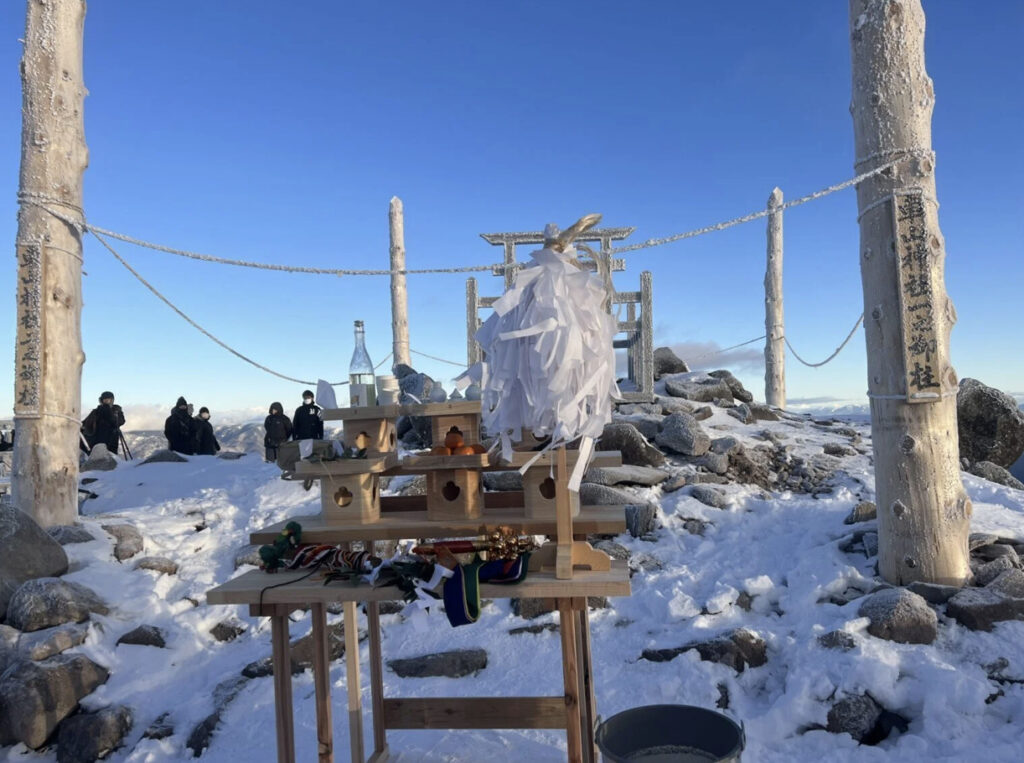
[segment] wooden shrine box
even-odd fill
[[[426,472],[427,486],[427,518],[431,520],[441,520],[467,518],[481,518],[484,505],[482,482],[480,472],[475,469],[433,469]]]
[[[298,462],[294,473],[296,479],[320,479],[321,510],[326,523],[355,523],[369,524],[379,522],[381,509],[379,476],[381,472],[393,467],[397,462],[397,454],[389,453],[381,456],[310,463],[302,461]]]
[[[363,419],[348,419],[343,422],[343,442],[346,447],[354,447],[358,449],[366,448],[369,455],[378,455],[396,451],[397,441],[395,419],[391,418],[380,417]]]
[[[555,463],[557,451],[548,451],[538,456],[537,452],[528,451],[513,453],[511,465],[520,469],[536,457],[537,459],[527,470],[523,476],[524,516],[532,518],[555,518],[558,490],[563,490],[567,493],[572,517],[578,516],[580,511],[579,492],[568,490],[568,485],[559,481],[556,474]],[[578,458],[578,451],[566,451],[567,464],[570,472],[575,465]]]

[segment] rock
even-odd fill
[[[946,614],[971,630],[991,631],[996,622],[1024,619],[1024,598],[1015,598],[1006,596],[999,591],[991,588],[965,588],[950,599],[946,607]]]
[[[538,634],[547,631],[551,632],[558,630],[558,623],[543,623],[541,624],[535,624],[514,628],[508,631],[510,635],[517,635],[525,633]]]
[[[641,659],[656,662],[670,661],[680,654],[692,650],[697,650],[702,660],[723,664],[741,673],[748,667],[759,667],[767,663],[766,644],[762,639],[747,629],[739,628],[730,634],[706,641],[690,643],[680,647],[665,649],[647,649],[642,652]]]
[[[609,486],[621,484],[633,484],[647,486],[652,486],[662,483],[669,477],[668,473],[654,468],[634,465],[625,465],[616,467],[592,467],[587,470],[583,478],[583,482]],[[518,474],[516,471],[511,474]]]
[[[817,640],[820,645],[825,648],[844,651],[849,651],[855,648],[856,642],[852,635],[842,630],[834,630],[819,636]]]
[[[701,467],[715,474],[722,475],[726,474],[730,465],[730,461],[728,456],[723,454],[717,454],[710,451],[692,461],[694,465]]]
[[[666,375],[690,372],[686,363],[676,355],[672,349],[668,347],[660,347],[655,349],[653,353],[654,371],[654,379],[657,380]]]
[[[159,648],[166,648],[166,643],[163,631],[159,627],[151,625],[141,625],[133,630],[124,634],[117,640],[116,645],[126,644],[131,645],[149,646]]]
[[[710,446],[710,438],[703,430],[695,418],[687,413],[676,413],[665,417],[662,428],[655,440],[659,446],[681,454],[692,456],[700,456],[707,452]]]
[[[523,489],[523,484],[522,475],[517,471],[496,471],[492,472],[483,472],[482,476],[484,488],[491,491],[518,491]]]
[[[930,604],[944,604],[951,598],[957,594],[961,589],[955,586],[927,583],[918,581],[912,583],[907,586],[908,590],[922,597]]]
[[[528,620],[535,619],[557,610],[555,599],[551,598],[544,599],[524,598],[516,598],[510,600],[512,614]],[[587,598],[588,609],[604,609],[610,606],[608,598],[591,596]]]
[[[858,611],[859,616],[870,618],[868,633],[876,637],[901,643],[931,644],[937,636],[937,618],[935,613],[921,596],[905,589],[894,588],[876,592],[865,598]]]
[[[665,457],[659,450],[652,446],[634,426],[623,422],[612,422],[605,425],[598,444],[598,450],[616,450],[621,452],[623,463],[628,464],[657,467],[665,464]]]
[[[657,402],[653,403],[642,403],[626,403],[617,405],[615,409],[614,413],[620,416],[645,415],[663,415],[663,408],[661,404]]]
[[[987,561],[991,561],[1003,556],[1009,557],[1014,566],[1019,567],[1021,566],[1020,558],[1016,549],[1012,545],[997,542],[979,548],[972,556]]]
[[[616,421],[631,424],[649,441],[655,439],[662,426],[663,418],[660,414],[656,415],[645,414],[643,415],[617,416],[613,419]]]
[[[827,730],[832,733],[848,733],[858,742],[863,741],[874,728],[882,712],[882,708],[867,694],[843,697],[830,708],[827,718]]]
[[[170,720],[170,712],[165,712],[155,719],[143,733],[142,738],[158,740],[164,739],[173,735],[175,730],[173,724]]]
[[[687,532],[694,535],[704,536],[706,530],[710,525],[710,523],[696,518],[684,518],[682,525]]]
[[[709,376],[719,379],[725,382],[732,393],[732,397],[744,403],[749,403],[753,402],[753,396],[732,373],[727,370],[718,370],[709,372]]]
[[[9,625],[0,624],[0,651],[7,649],[14,649],[17,645],[21,634],[19,630]],[[3,669],[0,669],[1,674]]]
[[[142,535],[133,525],[123,523],[119,524],[101,525],[102,529],[115,538],[114,556],[120,561],[130,558],[143,550],[144,542]]]
[[[985,587],[989,590],[995,591],[1008,597],[1024,599],[1024,572],[1017,568],[1004,571]]]
[[[746,403],[739,403],[737,406],[727,409],[728,414],[745,424],[752,424],[755,420],[751,410]]]
[[[234,560],[234,566],[236,570],[243,565],[261,566],[262,561],[259,555],[259,545],[248,545],[241,548],[236,552]]]
[[[1006,469],[990,461],[979,461],[972,464],[967,470],[970,473],[983,479],[1019,490],[1024,490],[1024,483],[1017,479]]]
[[[727,456],[738,450],[742,447],[738,438],[731,436],[718,437],[710,441],[709,451],[715,454],[723,455]]]
[[[839,457],[856,456],[858,452],[853,448],[844,444],[831,442],[825,444],[823,447],[823,452],[828,455]]]
[[[1006,556],[1001,556],[983,565],[976,571],[974,579],[974,584],[980,587],[986,586],[997,578],[1005,571],[1012,570],[1015,566],[1012,560]]]
[[[290,670],[293,676],[313,667],[313,645],[312,632],[291,642],[289,651],[290,661]],[[326,637],[328,648],[328,661],[334,661],[345,655],[344,626],[342,622],[332,624],[328,624],[326,628]],[[246,678],[256,678],[273,675],[274,669],[272,658],[267,657],[248,664],[241,670],[241,675]],[[366,636],[362,632],[359,636],[361,641]]]
[[[246,629],[240,623],[229,621],[223,621],[216,624],[209,632],[218,642],[229,642],[234,640],[239,636],[244,633]]]
[[[109,676],[108,671],[82,655],[62,655],[44,662],[20,661],[10,666],[0,677],[0,740],[14,739],[33,749],[42,746],[58,724],[76,708],[80,700],[106,681]]]
[[[98,471],[110,471],[116,469],[118,464],[117,458],[110,453],[104,444],[100,443],[92,447],[92,450],[84,462],[79,467],[79,472]]]
[[[413,658],[389,660],[386,665],[401,678],[417,678],[441,676],[451,678],[457,678],[476,673],[487,667],[487,652],[482,649],[465,649],[431,654]]]
[[[664,415],[669,415],[679,412],[692,413],[696,406],[680,398],[671,397],[657,396],[655,404],[661,407],[660,413]]]
[[[666,392],[672,396],[696,402],[713,402],[720,399],[732,401],[733,397],[731,389],[725,381],[717,379],[705,374],[690,374],[692,378],[667,380],[665,384]]]
[[[68,569],[68,558],[63,548],[27,514],[5,502],[0,502],[0,619],[3,619],[13,595],[23,582],[37,578],[63,575]]]
[[[46,531],[55,541],[61,545],[66,545],[87,542],[95,540],[95,538],[90,532],[80,525],[58,525],[47,528]]]
[[[688,484],[689,475],[682,473],[677,473],[660,485],[664,494],[675,492],[684,487]]]
[[[862,537],[862,541],[864,549],[865,555],[868,558],[874,557],[878,555],[879,547],[879,540],[877,532],[866,532]]]
[[[704,504],[713,508],[724,509],[727,504],[727,497],[723,492],[715,488],[705,485],[693,485],[690,492],[690,496]]]
[[[605,552],[611,559],[628,561],[632,553],[626,547],[621,544],[611,540],[602,540],[593,544],[594,548]]]
[[[999,536],[993,534],[983,533],[971,533],[969,536],[969,550],[973,552],[975,550],[999,541]]]
[[[964,378],[960,382],[957,398],[957,413],[960,456],[966,458],[971,462],[988,461],[1005,468],[1014,464],[1024,453],[1024,414],[1011,396],[971,378]]]
[[[213,696],[214,711],[193,728],[186,742],[186,747],[192,751],[194,757],[199,757],[208,746],[223,713],[229,704],[238,694],[248,679],[236,677],[224,681],[215,688]]]
[[[387,490],[392,495],[401,496],[426,495],[427,489],[426,475],[403,475],[394,477],[385,477],[386,482],[382,488]],[[493,474],[505,474],[505,472],[496,472]]]
[[[700,406],[692,414],[695,420],[700,421],[713,417],[713,411],[710,406]]]
[[[37,661],[46,659],[83,643],[87,637],[90,630],[90,624],[80,624],[70,623],[64,625],[24,634],[18,639],[18,649],[26,658]]]
[[[244,452],[232,451],[222,451],[217,454],[217,458],[224,460],[230,460],[228,461],[238,460],[249,454]]]
[[[755,421],[780,421],[781,417],[769,406],[756,403],[748,403],[748,406]]]
[[[844,520],[844,524],[849,525],[872,520],[877,519],[877,507],[875,503],[870,501],[862,501],[855,506]]]
[[[51,577],[28,580],[18,588],[8,605],[7,623],[24,632],[35,631],[69,622],[81,622],[89,619],[90,612],[107,615],[110,611],[103,601],[90,589],[80,584]]]
[[[592,483],[582,483],[579,492],[581,505],[625,505],[635,503],[638,497],[621,489]]]
[[[57,763],[90,763],[104,757],[117,748],[132,726],[132,714],[129,708],[124,706],[104,708],[95,713],[79,714],[66,719],[59,727],[57,742]]]
[[[632,537],[640,538],[654,532],[657,528],[657,507],[650,504],[627,504],[625,508],[626,523],[627,529]]]
[[[137,465],[139,466],[154,463],[167,463],[188,462],[189,459],[174,451],[167,449],[162,449],[155,452]]]
[[[172,560],[165,557],[145,557],[136,561],[135,569],[143,569],[155,571],[162,574],[173,575],[177,573],[179,567],[177,563]]]

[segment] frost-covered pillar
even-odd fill
[[[765,398],[768,405],[784,409],[786,403],[785,386],[785,357],[783,303],[783,219],[782,211],[783,193],[776,186],[768,199],[767,250],[767,262],[765,280],[765,320],[766,330],[765,359]]]
[[[955,399],[958,381],[949,358],[949,333],[957,316],[944,285],[944,243],[939,229],[930,124],[935,92],[924,63],[924,14],[919,0],[850,0],[853,96],[851,106],[859,173],[905,156],[904,162],[858,185],[861,266],[879,528],[879,573],[895,585],[918,581],[962,585],[970,577],[968,539],[971,508],[960,479]]]
[[[391,279],[392,323],[393,335],[393,364],[411,365],[410,358],[409,332],[406,275],[392,272]],[[402,202],[398,197],[391,197],[389,208],[390,255],[390,267],[392,271],[405,270],[406,266],[404,239],[404,214]]]
[[[81,236],[75,227],[55,218],[36,204],[43,204],[70,219],[81,218],[82,177],[88,161],[83,118],[84,97],[82,43],[86,4],[81,0],[28,0],[26,30],[21,70],[23,97],[20,190],[21,199],[16,246],[18,262],[14,408],[16,433],[12,470],[12,496],[14,504],[44,526],[73,523],[77,517],[77,506],[81,369],[84,362],[80,331],[82,253]]]

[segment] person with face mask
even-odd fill
[[[189,412],[189,405],[183,396],[178,398],[176,405],[171,411],[170,416],[165,420],[164,434],[168,441],[168,449],[187,455],[194,455],[194,435],[195,431],[192,417]]]
[[[264,424],[266,434],[264,438],[265,452],[265,461],[274,463],[277,459],[278,447],[290,438],[293,430],[292,422],[283,412],[283,405],[279,402],[273,402],[270,406],[269,413]]]
[[[214,433],[210,420],[210,413],[208,408],[204,406],[200,408],[198,417],[193,419],[194,427],[194,447],[196,455],[214,455],[220,450],[220,446]]]
[[[324,428],[320,406],[315,404],[314,393],[310,390],[304,390],[303,395],[303,405],[297,408],[294,414],[292,436],[292,440],[313,439],[323,439]]]
[[[99,405],[93,409],[83,422],[81,430],[90,450],[98,443],[103,443],[111,454],[117,454],[121,435],[120,428],[126,423],[121,406],[114,404],[114,393],[105,390],[99,397]]]

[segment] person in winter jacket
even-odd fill
[[[315,404],[313,391],[305,390],[303,394],[303,405],[297,408],[293,417],[292,439],[296,440],[309,439],[323,439],[324,430],[320,406]]]
[[[189,406],[184,397],[179,397],[175,407],[171,411],[170,416],[165,420],[164,434],[168,441],[168,449],[187,455],[194,455],[194,441],[195,427],[192,417],[189,413]]]
[[[121,438],[120,428],[126,423],[121,406],[114,404],[114,393],[105,390],[99,397],[99,405],[91,411],[83,422],[81,430],[85,438],[90,450],[98,443],[104,443],[109,453],[117,453]]]
[[[270,407],[269,414],[266,418],[264,424],[266,433],[264,439],[266,462],[276,462],[278,447],[289,439],[292,433],[292,422],[283,412],[283,405],[279,402],[273,402]]]
[[[209,420],[210,416],[209,409],[204,406],[200,408],[198,417],[193,419],[194,431],[194,450],[197,455],[215,455],[220,449],[220,445],[216,438]]]

